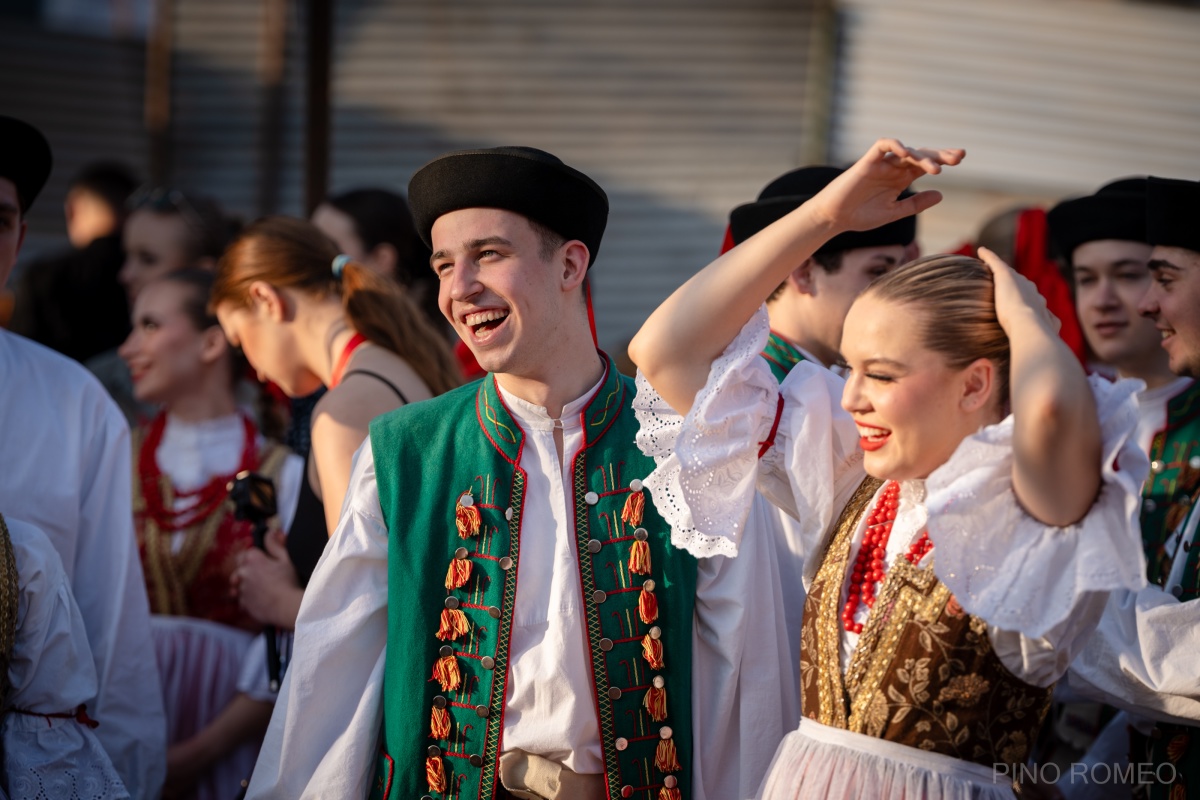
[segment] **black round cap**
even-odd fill
[[[777,178],[763,188],[755,202],[739,206],[730,213],[730,230],[735,245],[744,241],[797,208],[818,193],[845,170],[838,167],[820,165],[797,168]],[[817,252],[821,254],[839,252],[860,248],[910,244],[916,238],[916,217],[910,216],[867,231],[851,231],[840,234],[824,244]],[[906,190],[900,197],[908,196],[912,193]]]
[[[1046,213],[1051,241],[1060,257],[1070,263],[1075,249],[1082,244],[1095,240],[1110,239],[1147,243],[1146,220],[1146,193],[1147,179],[1142,176],[1114,181],[1100,188],[1095,194],[1063,201]]]
[[[52,153],[48,142],[43,134],[33,126],[19,119],[0,115],[0,142],[4,143],[0,150],[0,176],[13,182],[17,192],[22,216],[26,213],[46,183],[52,167]]]
[[[431,229],[439,217],[452,211],[468,208],[498,208],[520,214],[541,224],[569,240],[578,239],[586,245],[590,255],[589,266],[595,261],[608,218],[608,198],[599,185],[585,174],[565,164],[556,156],[536,148],[510,146],[450,153],[433,160],[415,173],[409,184],[408,197],[417,231],[423,241],[432,248]]]
[[[1200,253],[1200,181],[1195,181],[1149,177],[1147,188],[1147,214],[1146,221],[1148,242],[1154,245],[1184,248]]]

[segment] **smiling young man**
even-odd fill
[[[97,696],[87,704],[87,714],[100,722],[96,735],[133,798],[158,798],[164,780],[166,743],[163,703],[149,629],[149,611],[133,528],[129,430],[119,412],[99,383],[76,362],[12,333],[0,329],[0,427],[0,462],[10,465],[0,486],[0,515],[32,523],[44,531],[60,556],[82,617],[98,680]],[[0,117],[0,288],[11,274],[26,231],[25,215],[50,174],[52,158],[48,142],[39,131],[19,119]]]
[[[249,797],[526,798],[702,800],[705,791],[693,779],[702,756],[693,747],[694,723],[729,659],[700,663],[699,650],[717,655],[740,646],[787,648],[786,635],[732,615],[728,574],[669,545],[670,532],[641,483],[655,463],[635,446],[634,387],[593,344],[583,287],[607,222],[608,198],[592,179],[538,149],[506,147],[448,154],[419,169],[408,188],[418,232],[431,247],[442,311],[489,375],[481,381],[377,419],[356,461],[340,523],[313,577],[297,622],[296,651],[250,788]],[[715,720],[695,748],[726,748],[737,730]],[[769,708],[775,696],[745,698],[747,708]],[[778,741],[761,742],[768,755]]]
[[[1153,800],[1200,797],[1200,687],[1194,662],[1200,647],[1200,542],[1197,538],[1200,460],[1190,459],[1180,466],[1179,492],[1173,496],[1170,519],[1176,522],[1163,544],[1160,563],[1150,562],[1152,585],[1139,592],[1113,592],[1098,630],[1070,669],[1071,686],[1156,723],[1147,738],[1135,736],[1129,761],[1147,767],[1141,775]],[[1200,377],[1200,202],[1200,182],[1152,178],[1147,183],[1146,232],[1153,249],[1148,265],[1154,279],[1139,304],[1139,311],[1154,322],[1173,373],[1192,378]]]

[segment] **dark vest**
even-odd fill
[[[999,763],[1024,764],[1050,703],[1051,689],[1028,685],[1009,672],[993,652],[985,621],[965,613],[931,568],[917,568],[901,557],[889,567],[844,677],[839,660],[840,594],[849,561],[853,534],[880,483],[870,477],[863,482],[843,512],[807,597],[802,631],[801,682],[803,716],[823,724],[990,767]]]
[[[521,541],[526,475],[520,464],[524,435],[489,377],[436,398],[401,408],[375,420],[370,431],[382,511],[389,531],[388,645],[385,670],[383,746],[371,797],[491,800],[497,794],[509,661],[509,637],[521,563]],[[577,553],[595,703],[609,798],[656,800],[663,786],[677,787],[687,799],[691,780],[691,639],[696,580],[696,559],[670,545],[670,531],[639,484],[656,466],[634,445],[637,425],[631,406],[635,388],[608,363],[605,381],[582,413],[585,443],[572,463]],[[451,638],[436,638],[445,611],[461,612],[467,631]],[[638,611],[643,591],[652,585],[658,619],[644,623]],[[666,690],[667,707],[650,713],[645,698],[658,681]],[[630,555],[642,541],[649,547],[650,567],[630,570]],[[639,492],[645,501],[641,524],[627,522],[627,508]],[[447,589],[452,574],[469,563],[470,577],[459,588]],[[655,764],[670,743],[679,763],[667,770]],[[660,648],[663,664],[654,669],[645,653]],[[458,675],[444,689],[448,668]]]
[[[1143,487],[1143,500],[1140,522],[1147,563],[1147,579],[1152,583],[1162,586],[1171,568],[1163,548],[1167,538],[1186,517],[1194,495],[1200,490],[1200,381],[1195,381],[1182,392],[1168,401],[1166,427],[1155,435],[1150,445],[1151,473]]]

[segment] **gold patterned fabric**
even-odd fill
[[[985,621],[966,613],[930,567],[920,568],[899,557],[889,568],[844,676],[840,664],[840,595],[850,559],[854,532],[881,482],[871,478],[864,481],[843,511],[806,600],[801,643],[802,715],[823,724],[988,766],[1024,763],[1049,706],[1052,687],[1040,688],[1023,682],[1004,667],[992,648]]]

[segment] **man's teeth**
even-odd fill
[[[1165,339],[1169,337],[1174,334],[1174,330],[1160,330],[1161,339]]]
[[[482,312],[478,312],[466,315],[464,319],[467,325],[473,327],[487,322],[500,320],[508,316],[508,312],[501,310],[489,310]]]

